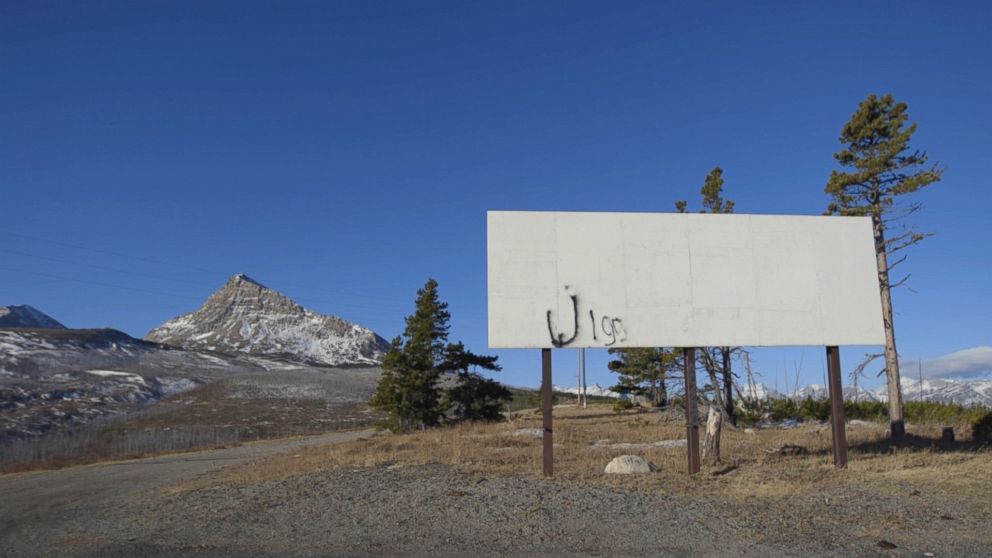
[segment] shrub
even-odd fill
[[[789,399],[776,399],[771,401],[771,418],[777,421],[799,417],[799,407],[796,401]]]
[[[815,399],[808,397],[799,403],[798,414],[799,418],[804,421],[827,421],[830,415],[830,404],[828,399]]]
[[[966,407],[958,404],[927,401],[915,401],[904,403],[904,415],[907,422],[918,423],[957,424],[974,423],[982,418],[988,410],[980,407]]]
[[[844,401],[844,412],[846,420],[860,420],[881,422],[887,420],[888,415],[886,403],[875,401]]]
[[[613,411],[618,413],[623,411],[633,409],[637,405],[630,400],[626,399],[617,399],[613,406]]]

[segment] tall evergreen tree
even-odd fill
[[[869,216],[872,221],[885,336],[884,360],[887,379],[889,415],[892,437],[899,437],[905,434],[900,383],[900,373],[894,330],[891,288],[904,282],[906,277],[894,283],[890,281],[890,270],[903,261],[905,256],[893,262],[889,262],[889,257],[929,236],[902,225],[894,236],[887,235],[894,222],[907,217],[920,209],[920,203],[902,203],[898,197],[909,194],[940,180],[944,170],[935,164],[927,166],[928,154],[910,148],[909,141],[918,126],[914,123],[908,124],[907,104],[895,101],[890,93],[880,98],[872,94],[860,103],[857,110],[843,127],[839,139],[845,147],[833,155],[839,164],[850,171],[832,171],[824,190],[832,199],[825,213],[844,216]]]
[[[369,402],[370,407],[386,412],[386,417],[380,425],[391,430],[400,431],[438,426],[445,421],[472,420],[499,420],[503,402],[510,399],[511,395],[501,384],[478,375],[474,370],[480,368],[493,371],[500,370],[496,357],[477,355],[465,349],[462,343],[448,343],[450,313],[447,309],[447,304],[439,299],[436,280],[430,278],[423,288],[417,291],[414,314],[406,318],[404,333],[393,340],[383,362],[380,381]]]
[[[496,362],[498,357],[494,356],[477,355],[465,349],[463,344],[459,342],[447,346],[444,362],[440,366],[442,371],[457,376],[457,381],[445,392],[444,405],[448,412],[449,420],[454,422],[466,420],[477,421],[502,421],[502,410],[505,403],[512,399],[512,393],[500,383],[480,375],[474,371],[480,369],[498,371],[502,369]]]
[[[648,397],[653,406],[659,407],[667,404],[666,374],[668,370],[676,366],[675,356],[670,349],[656,348],[631,348],[627,349],[611,348],[608,353],[619,357],[607,363],[609,370],[618,374],[618,383],[610,389],[619,393],[643,396]]]
[[[725,346],[697,351],[701,362],[711,378],[711,383],[714,390],[714,400],[722,405],[725,413],[733,424],[737,424],[733,397],[733,376],[731,360],[732,354],[740,348]],[[719,167],[714,167],[706,177],[700,191],[702,208],[700,213],[723,214],[733,213],[734,208],[734,201],[725,199],[723,195],[723,170]],[[677,200],[675,204],[678,213],[687,213],[687,200]],[[716,379],[718,375],[722,378],[722,391]]]

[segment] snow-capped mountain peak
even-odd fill
[[[900,379],[903,401],[930,401],[946,403],[954,403],[965,406],[980,405],[992,408],[992,378],[958,379],[924,378],[922,383],[918,380],[905,376]],[[806,398],[823,399],[828,397],[828,388],[820,384],[812,384],[787,394],[783,394],[757,383],[753,395],[748,388],[740,395],[753,399],[774,399],[789,398],[802,400]],[[888,401],[887,387],[884,383],[875,389],[868,390],[859,386],[845,385],[843,391],[845,400],[870,401]]]
[[[590,396],[621,398],[621,394],[613,391],[607,388],[602,387],[597,383],[586,386],[586,394]],[[552,389],[557,392],[576,394],[580,392],[579,387],[567,387],[554,385]]]
[[[0,328],[34,328],[57,329],[65,329],[65,326],[53,318],[38,310],[29,305],[9,305],[11,306],[0,307]]]
[[[190,349],[278,356],[299,361],[333,365],[377,364],[388,349],[388,342],[369,329],[334,316],[318,314],[300,306],[290,299],[243,274],[238,274],[231,277],[222,288],[214,292],[198,310],[173,319],[147,333],[147,340]]]
[[[265,286],[251,278],[243,273],[238,273],[230,278],[229,282],[243,282],[252,284],[256,285],[260,287],[266,288]]]
[[[948,403],[954,403],[967,406],[978,405],[992,407],[992,378],[964,379],[934,378],[925,378],[920,381],[903,375],[900,382],[902,394],[904,401],[930,401]],[[881,401],[887,401],[888,395],[885,384],[873,391],[875,398]]]

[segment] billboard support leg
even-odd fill
[[[831,409],[831,423],[834,463],[837,468],[846,468],[848,447],[847,447],[840,366],[839,347],[835,346],[826,346],[830,405]]]
[[[545,477],[553,477],[553,468],[552,395],[552,372],[551,349],[542,349],[542,389],[541,387],[543,428],[542,436],[543,454],[543,473]]]
[[[695,348],[683,348],[684,359],[685,411],[687,434],[688,470],[690,475],[698,473],[700,469],[699,425],[698,420],[695,360]]]

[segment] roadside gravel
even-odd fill
[[[632,486],[611,487],[550,481],[526,476],[490,477],[458,471],[443,465],[400,466],[394,465],[356,469],[330,469],[248,485],[208,484],[206,488],[178,492],[161,487],[80,501],[66,509],[35,510],[37,517],[18,522],[0,511],[0,554],[9,555],[132,556],[194,555],[199,556],[350,556],[373,555],[420,556],[558,555],[616,556],[818,556],[823,555],[986,556],[992,553],[992,536],[988,533],[989,511],[941,494],[915,494],[909,485],[884,492],[845,482],[787,498],[738,499],[650,493]]]

